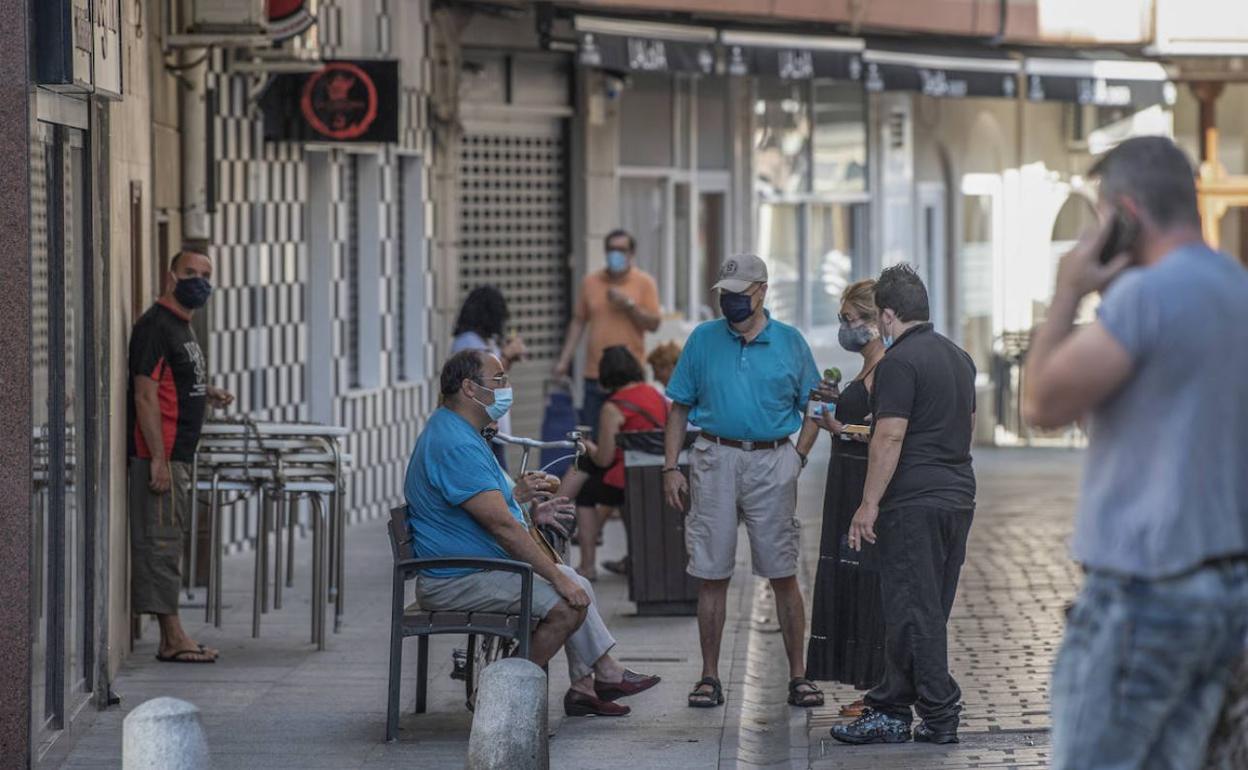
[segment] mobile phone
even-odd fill
[[[1115,208],[1109,231],[1099,255],[1099,262],[1106,265],[1116,256],[1130,249],[1138,236],[1139,227],[1138,221],[1120,209]]]

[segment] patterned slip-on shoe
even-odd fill
[[[836,725],[830,728],[830,733],[833,738],[844,743],[859,745],[883,743],[903,743],[911,740],[911,731],[909,723],[867,708],[859,718],[845,725]]]

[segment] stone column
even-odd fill
[[[5,107],[0,112],[0,201],[0,274],[5,288],[0,293],[0,373],[0,496],[5,502],[0,508],[0,693],[0,754],[6,766],[25,767],[31,763],[30,741],[32,612],[30,607],[31,515],[31,459],[30,244],[29,145],[31,118],[29,94],[28,0],[0,0],[0,101]]]
[[[211,766],[206,738],[200,720],[200,710],[191,703],[170,697],[160,697],[144,702],[124,718],[123,725],[122,770],[209,770]]]
[[[468,770],[546,770],[549,766],[548,724],[548,682],[546,674],[532,662],[519,658],[507,658],[491,664],[482,671],[469,741],[467,765]]]

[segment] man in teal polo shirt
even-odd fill
[[[671,505],[683,511],[686,496],[691,504],[686,521],[687,572],[700,580],[698,614],[703,662],[702,679],[688,696],[690,707],[715,707],[724,702],[717,670],[729,582],[734,569],[738,522],[744,520],[750,541],[753,573],[771,581],[790,668],[789,703],[801,706],[823,705],[822,693],[804,677],[805,611],[796,576],[800,526],[796,517],[797,479],[819,430],[813,421],[803,419],[809,394],[821,381],[809,347],[797,329],[772,319],[764,308],[768,278],[766,264],[756,255],[741,255],[724,261],[716,285],[724,318],[699,324],[688,340],[665,392],[673,402],[666,428],[665,496]],[[689,419],[703,431],[690,452],[690,481],[679,471],[678,460]],[[800,429],[796,448],[789,440]]]

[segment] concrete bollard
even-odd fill
[[[159,697],[142,703],[125,717],[123,724],[123,749],[122,770],[208,770],[211,766],[206,738],[200,720],[199,708],[190,703],[172,697]]]
[[[548,684],[546,674],[535,663],[519,658],[507,658],[493,663],[483,670],[480,680],[469,742],[467,770],[547,770],[549,766],[548,721]]]

